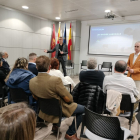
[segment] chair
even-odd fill
[[[70,71],[70,76],[72,72],[74,78],[74,64],[71,60],[67,60],[66,65],[66,70],[69,71]]]
[[[61,124],[62,116],[63,116],[62,111],[61,105],[59,104],[59,100],[55,99],[56,98],[48,99],[39,98],[38,102],[39,100],[39,107],[42,112],[48,115],[58,116],[59,118],[59,122],[57,124],[58,128],[57,137],[56,139],[58,140],[59,136],[59,133]],[[74,116],[75,118],[75,125],[76,129],[74,130],[77,130],[76,121],[76,116]]]
[[[85,66],[87,67],[87,60],[82,60],[81,66],[81,70],[82,69],[86,70],[87,68],[86,69],[82,67]]]
[[[101,70],[104,72],[111,72],[112,75],[112,62],[103,62],[103,64],[99,64],[98,66],[98,70],[100,70],[100,66],[101,66]],[[103,68],[107,68],[109,70],[102,70]]]
[[[109,117],[100,115],[91,111],[86,108],[85,109],[85,115],[83,115],[82,126],[81,131],[80,138],[82,137],[87,138],[91,140],[104,140],[108,139],[115,140],[124,140],[130,136],[131,132],[131,131],[125,128],[121,127],[120,128],[120,123],[118,118],[116,117]],[[87,130],[85,131],[85,135],[83,134],[84,126],[86,126]]]
[[[66,84],[68,85],[64,85],[67,89],[68,87],[68,91],[70,92],[71,95],[71,84]]]
[[[19,102],[27,102],[29,105],[29,95],[28,97],[27,93],[25,93],[23,89],[19,88],[10,88],[10,102],[18,103]]]

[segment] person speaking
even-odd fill
[[[127,76],[132,78],[134,81],[139,92],[140,94],[140,41],[135,43],[135,47],[134,50],[135,48],[135,53],[130,54],[127,64],[128,75]]]
[[[64,75],[64,76],[68,75],[66,73],[66,65],[68,50],[68,48],[66,44],[63,44],[63,38],[61,37],[59,37],[59,44],[58,44],[53,48],[55,49],[49,50],[44,50],[45,53],[54,53],[52,52],[56,51],[55,58],[56,58],[60,61],[58,62],[61,63]]]

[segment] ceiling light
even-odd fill
[[[22,6],[23,9],[29,9],[29,7],[27,6]]]
[[[105,10],[106,14],[107,13],[111,12],[111,10]]]
[[[60,19],[60,17],[55,17],[55,19]]]

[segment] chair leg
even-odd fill
[[[75,130],[77,134],[77,127],[76,116],[74,116],[75,122]]]
[[[137,135],[139,135],[139,124],[138,122],[137,129]]]
[[[130,121],[129,131],[130,129],[131,131],[131,125],[132,121]]]
[[[58,129],[57,136],[56,140],[60,139],[59,138],[59,134],[60,126]]]

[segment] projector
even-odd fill
[[[112,19],[112,21],[115,17],[115,15],[106,15],[105,18],[110,19]]]

